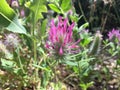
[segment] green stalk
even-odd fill
[[[17,48],[18,58],[20,66],[21,69],[23,73],[25,73],[21,60],[20,55],[19,48]]]
[[[35,26],[36,22],[35,21],[35,17],[32,19],[31,20],[33,21],[32,25],[33,25],[31,29],[32,31],[31,30],[31,35],[33,43],[33,51],[32,49],[33,53],[33,61],[34,59],[33,63],[36,64],[37,64],[37,44],[35,35],[34,30],[35,32]],[[36,68],[35,71],[33,81],[38,82],[39,78],[38,80],[38,68]],[[38,85],[35,86],[36,90],[38,90]],[[34,16],[34,15],[33,14],[33,16]]]
[[[78,0],[78,4],[81,12],[86,23],[88,22],[83,11],[81,4],[79,1],[80,0]]]
[[[111,4],[108,9],[107,15],[106,15],[103,23],[101,27],[103,27],[101,29],[101,33],[103,33],[105,29],[106,21],[107,23],[108,16],[110,13]]]
[[[33,43],[33,49],[34,55],[33,53],[34,57],[34,63],[37,64],[37,45],[35,35],[34,30],[35,32],[35,17],[33,20],[33,25],[31,35],[32,33]]]
[[[33,41],[34,45],[34,59],[36,65],[37,63],[37,45],[36,40]]]
[[[115,6],[117,6],[117,2],[113,0],[113,7],[115,11],[118,18],[117,18],[120,23],[120,17],[118,12]]]
[[[83,81],[81,75],[81,71],[82,67],[81,69],[80,64],[78,61],[78,66],[79,70],[78,70],[80,82],[83,83]]]

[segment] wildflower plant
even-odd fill
[[[113,31],[109,31],[108,36],[109,44],[108,42],[109,46],[108,44],[109,48],[107,51],[110,52],[108,53],[112,55],[112,57],[117,55],[117,57],[119,57],[120,51],[120,45],[119,47],[120,43],[120,30],[114,29],[111,30]]]
[[[116,30],[114,29],[108,33],[108,36],[109,40],[113,41],[117,39],[119,43],[120,41],[120,30]]]
[[[64,56],[66,54],[71,54],[79,52],[79,46],[76,44],[78,44],[80,40],[79,39],[76,43],[74,40],[73,35],[73,29],[75,24],[74,21],[71,25],[67,25],[70,23],[68,23],[68,19],[64,19],[64,21],[60,15],[58,18],[59,19],[57,24],[56,26],[54,20],[52,20],[50,25],[50,29],[48,33],[49,35],[48,34],[48,39],[46,43],[46,49],[48,50],[50,55],[54,55],[60,57]]]
[[[104,86],[106,86],[109,80],[113,73],[108,72],[112,69],[116,75],[117,71],[113,70],[114,69],[120,71],[118,66],[120,65],[120,31],[114,29],[108,33],[108,38],[102,38],[102,31],[98,32],[94,34],[90,31],[95,28],[89,28],[89,24],[86,20],[81,26],[77,24],[80,19],[84,19],[84,11],[80,13],[83,14],[80,16],[77,14],[74,5],[75,0],[1,0],[0,7],[0,27],[2,27],[0,33],[2,36],[0,34],[0,89],[4,90],[8,89],[13,90],[46,90],[50,89],[59,90],[59,88],[67,90],[67,89],[76,90],[80,89],[86,90],[90,87],[94,86],[97,84],[94,79],[97,77],[101,83],[102,79],[102,75],[101,72],[105,74],[104,76],[106,80]],[[115,59],[116,60],[113,68],[107,67],[112,65]],[[110,65],[104,64],[104,62],[110,61]],[[54,13],[58,13],[56,15],[57,18],[55,18]],[[83,3],[79,4],[81,10],[81,4]],[[51,20],[50,25],[49,20]],[[1,74],[3,72],[6,74]]]

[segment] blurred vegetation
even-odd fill
[[[120,90],[120,31],[119,27],[120,19],[119,0],[1,0],[0,7],[0,69],[0,90]]]
[[[101,31],[104,35],[110,30],[113,28],[119,28],[120,26],[120,0],[73,0],[76,11],[80,16],[81,14],[84,15],[82,19],[80,19],[78,23],[80,27],[83,24],[81,23],[89,22],[90,24],[90,25],[89,29],[93,32],[95,32],[96,29]]]

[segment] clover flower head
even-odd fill
[[[116,38],[120,41],[120,30],[116,30],[114,29],[108,33],[109,40],[111,40],[115,37]]]
[[[60,56],[62,56],[66,54],[67,53],[76,53],[79,47],[77,44],[79,41],[79,40],[76,42],[75,43],[73,37],[73,33],[72,31],[75,24],[74,22],[70,25],[68,25],[68,19],[64,19],[64,21],[60,15],[58,18],[59,19],[57,25],[55,23],[53,19],[51,22],[50,29],[48,33],[49,33],[48,37],[48,41],[46,43],[46,47],[50,53]]]
[[[19,4],[17,0],[12,0],[11,2],[11,6],[14,7],[19,7]]]
[[[5,37],[4,43],[6,46],[7,47],[12,48],[16,48],[19,44],[20,41],[17,35],[13,33],[9,33],[11,34],[6,34]]]

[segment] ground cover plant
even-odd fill
[[[120,26],[119,17],[119,9],[116,7],[119,7],[119,0],[84,0],[1,0],[0,3],[0,90],[120,90],[120,35],[119,24]],[[111,17],[111,16],[115,18],[110,23]],[[102,4],[104,7],[103,9],[99,8]]]

